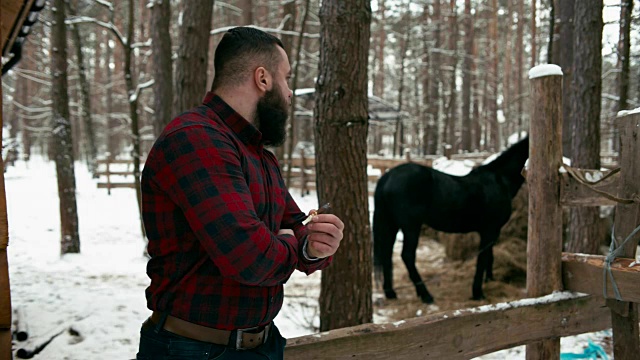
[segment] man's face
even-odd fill
[[[286,54],[282,48],[278,47],[281,53],[282,58],[273,76],[273,85],[258,102],[256,112],[257,116],[258,128],[262,134],[262,138],[265,144],[271,146],[278,146],[283,144],[286,136],[286,126],[292,93],[288,86],[287,82],[290,75],[290,65]]]

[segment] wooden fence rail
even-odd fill
[[[606,329],[611,327],[609,312],[601,300],[591,296],[577,296],[571,293],[560,293],[537,299],[529,299],[454,311],[385,324],[368,324],[290,339],[285,350],[285,359],[365,359],[369,360],[382,359],[408,360],[413,359],[466,359],[531,342],[555,337],[568,336]]]

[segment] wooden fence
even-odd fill
[[[368,324],[290,339],[285,350],[285,359],[466,359],[527,343],[527,359],[560,359],[560,337],[613,328],[614,354],[617,360],[637,359],[640,352],[638,326],[640,265],[633,267],[638,237],[629,237],[633,229],[640,225],[640,155],[640,114],[626,115],[618,119],[621,148],[619,159],[621,171],[601,183],[585,185],[585,181],[560,172],[562,164],[561,139],[562,120],[561,116],[562,74],[558,71],[531,79],[533,116],[531,122],[529,167],[526,173],[529,190],[529,227],[527,257],[527,293],[530,298],[513,302],[455,311],[388,324]],[[618,257],[562,253],[562,206],[593,206],[616,204],[615,229],[616,244],[625,246],[615,252]],[[574,170],[573,174],[596,173],[600,170]],[[620,294],[616,299],[612,278]]]

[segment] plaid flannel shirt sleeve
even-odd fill
[[[257,286],[272,286],[285,283],[299,262],[299,241],[292,235],[274,235],[256,214],[250,191],[242,170],[239,153],[232,140],[215,129],[205,126],[191,126],[169,134],[162,145],[162,153],[165,158],[164,166],[159,169],[156,179],[159,185],[182,210],[191,228],[223,276],[231,278],[243,284]]]

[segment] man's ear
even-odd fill
[[[255,84],[261,92],[267,92],[271,88],[271,84],[272,78],[269,72],[263,67],[258,67],[254,72],[254,82]]]

